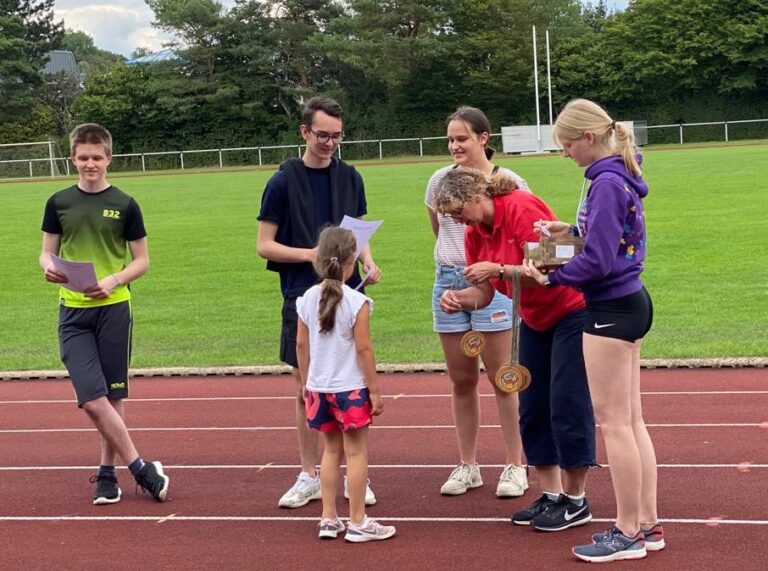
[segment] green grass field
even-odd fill
[[[133,286],[135,321],[133,367],[245,365],[277,364],[280,299],[277,275],[267,271],[255,251],[256,221],[262,190],[271,171],[242,170],[207,173],[112,177],[112,182],[135,197],[142,206],[149,235],[151,270]],[[651,191],[646,203],[650,249],[644,276],[655,302],[655,324],[645,343],[644,358],[768,356],[768,268],[764,262],[766,238],[762,227],[768,207],[765,183],[768,178],[768,146],[647,150],[643,169]],[[372,242],[374,256],[384,273],[382,283],[367,290],[376,303],[372,324],[378,362],[439,361],[442,357],[436,335],[432,331],[430,303],[434,268],[432,255],[434,243],[423,204],[424,188],[430,174],[448,158],[425,163],[385,165],[368,162],[359,165],[366,182],[370,219],[385,220]],[[37,265],[43,207],[49,195],[71,183],[60,180],[0,184],[2,291],[0,306],[0,371],[60,368],[56,334],[57,288],[45,282]],[[559,156],[501,158],[496,162],[521,174],[562,219],[573,220],[581,184],[581,169]]]

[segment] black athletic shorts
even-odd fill
[[[90,308],[79,308],[60,306],[58,328],[61,359],[68,371],[75,390],[78,406],[106,395],[111,400],[126,398],[128,394],[128,372],[131,350],[132,322],[130,302],[126,301],[114,304]]]
[[[587,320],[584,327],[584,332],[593,335],[615,338],[633,342],[644,337],[651,328],[653,320],[653,306],[651,298],[644,285],[638,292],[623,297],[610,300],[587,302]]]
[[[298,362],[296,352],[298,317],[296,307],[296,297],[285,297],[282,309],[282,322],[280,344],[280,360],[285,363],[295,368],[298,368]]]

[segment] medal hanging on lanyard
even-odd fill
[[[484,350],[486,345],[486,339],[482,332],[470,330],[463,335],[460,343],[460,347],[463,354],[470,358],[478,357]],[[477,311],[477,292],[475,292],[475,304],[474,311]]]
[[[515,265],[512,269],[513,292],[512,301],[512,327],[511,358],[510,363],[499,368],[494,379],[496,387],[500,390],[507,393],[519,392],[525,390],[531,384],[531,375],[529,370],[519,363],[519,340],[520,324],[519,315],[521,284],[521,269]]]

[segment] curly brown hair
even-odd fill
[[[490,182],[482,171],[470,168],[458,168],[449,171],[444,175],[437,188],[434,199],[434,207],[437,212],[450,215],[460,212],[466,204],[478,200],[483,196],[490,197],[506,194],[519,188],[516,181],[501,174],[494,175]]]

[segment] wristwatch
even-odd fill
[[[499,269],[498,271],[499,275],[499,279],[501,279],[503,280],[505,276],[505,271],[504,264],[502,263],[500,263]]]
[[[544,281],[542,285],[546,287],[551,287],[554,285],[550,283],[550,280],[548,275],[545,275],[544,277]]]

